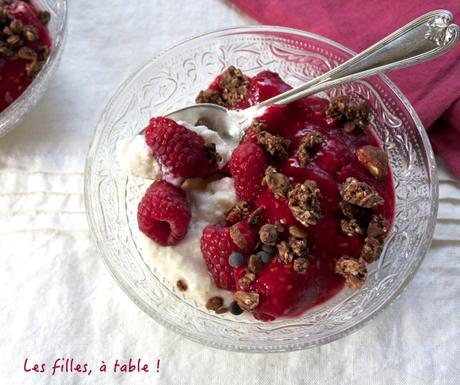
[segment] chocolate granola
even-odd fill
[[[364,208],[372,208],[379,205],[383,204],[384,200],[377,192],[373,187],[364,182],[361,182],[356,179],[350,176],[340,187],[340,195],[344,201]]]
[[[258,144],[262,146],[267,153],[280,159],[285,159],[288,157],[288,153],[290,142],[290,140],[286,139],[281,136],[272,134],[266,131],[260,131],[257,136],[257,140]]]
[[[320,191],[315,181],[307,180],[302,184],[298,184],[288,193],[288,205],[295,218],[306,227],[316,224],[321,215],[320,203],[319,199],[320,195]]]
[[[240,199],[226,214],[226,220],[231,223],[235,223],[240,221],[245,218],[248,214],[250,209],[248,202],[241,200]]]
[[[222,74],[219,82],[219,86],[221,90],[223,100],[224,100],[229,107],[243,100],[249,88],[249,82],[239,69],[233,66],[229,66]]]
[[[265,210],[265,207],[261,206],[263,207],[259,207],[251,213],[248,217],[248,224],[252,226],[256,226],[260,225],[261,221],[262,221]]]
[[[286,198],[289,191],[291,187],[288,177],[281,173],[277,172],[275,168],[271,166],[268,166],[265,172],[265,175],[262,181],[262,185],[266,185],[274,194],[275,198],[279,199],[282,198]]]
[[[205,154],[208,160],[211,164],[216,164],[221,161],[222,161],[222,159],[221,155],[217,153],[215,143],[206,143],[204,146]]]
[[[326,111],[326,116],[331,119],[336,120],[343,124],[344,131],[348,133],[356,133],[365,132],[369,122],[370,106],[366,101],[359,104],[353,104],[347,96],[341,95],[342,96],[333,97],[330,101],[330,103]]]
[[[343,214],[346,218],[355,219],[359,220],[361,222],[365,221],[363,222],[369,221],[370,213],[370,209],[368,209],[349,203],[345,201],[341,201],[339,205]]]
[[[209,103],[219,105],[226,107],[227,105],[225,101],[224,101],[220,92],[216,90],[212,89],[201,90],[200,92],[194,101],[198,104],[203,103]]]
[[[26,72],[28,77],[34,77],[40,70],[47,59],[49,54],[49,48],[46,46],[41,46],[36,49],[29,45],[38,39],[38,33],[36,27],[32,25],[26,24],[13,16],[7,14],[5,7],[13,2],[4,0],[0,2],[0,59],[11,60],[23,59],[29,62],[26,66]],[[45,26],[49,21],[50,15],[48,11],[38,11],[37,15]]]
[[[367,237],[364,242],[363,248],[362,248],[361,252],[361,256],[366,262],[371,263],[379,259],[382,251],[383,249],[383,241],[380,240],[372,237]]]
[[[260,256],[255,254],[252,254],[249,258],[248,264],[248,268],[249,272],[251,272],[255,274],[259,273],[262,268],[264,264]]]
[[[289,237],[288,242],[290,248],[294,254],[298,257],[302,257],[306,256],[308,252],[308,248],[307,239],[305,238],[299,238],[293,236]]]
[[[345,278],[345,285],[353,290],[357,290],[361,288],[364,284],[367,279],[368,274],[365,264],[351,257],[347,256],[343,256],[337,260],[335,266],[335,272],[341,275]]]
[[[259,235],[260,239],[263,244],[271,246],[275,246],[277,243],[281,233],[285,230],[284,229],[281,224],[264,224],[260,229],[259,231]]]
[[[185,280],[181,279],[179,279],[176,283],[176,287],[177,287],[179,291],[187,291],[188,287],[188,286]]]
[[[341,219],[341,229],[344,234],[351,237],[355,236],[359,236],[363,234],[363,230],[358,222],[355,218],[349,218],[345,219]]]
[[[389,228],[389,223],[383,216],[379,215],[373,215],[367,229],[367,236],[370,237],[378,239],[383,241],[386,236],[387,233]]]
[[[229,66],[221,75],[218,85],[220,90],[212,89],[201,90],[196,99],[196,103],[208,103],[217,104],[226,107],[231,107],[244,99],[249,88],[249,81],[244,76],[241,71],[233,66]]]
[[[294,271],[295,271],[301,274],[305,273],[308,269],[309,265],[309,263],[307,259],[302,257],[295,260],[294,259],[293,267]]]
[[[245,238],[240,231],[237,225],[232,225],[230,228],[230,236],[232,240],[237,247],[241,249],[245,249],[247,246],[247,242]]]
[[[290,246],[287,241],[283,241],[278,244],[277,243],[278,254],[280,259],[283,263],[288,264],[292,262],[295,258],[296,256],[294,252],[292,250]]]
[[[243,309],[249,311],[254,310],[259,304],[259,294],[255,292],[236,291],[234,294],[234,298],[238,305]]]
[[[244,288],[247,289],[251,283],[255,281],[256,277],[255,273],[247,271],[243,277],[239,279],[239,285]]]
[[[309,164],[312,155],[314,150],[323,143],[324,139],[323,135],[316,131],[314,131],[307,134],[302,139],[296,152],[296,155],[299,161],[300,166],[305,167]]]

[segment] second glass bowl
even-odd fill
[[[66,34],[67,18],[67,0],[38,0],[37,3],[42,9],[50,12],[51,18],[48,26],[53,42],[52,50],[45,64],[28,88],[24,91],[22,95],[13,102],[10,106],[0,113],[0,137],[12,130],[21,120],[36,104],[45,92],[61,58]]]

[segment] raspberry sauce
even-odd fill
[[[0,112],[5,109],[26,90],[45,61],[51,48],[52,44],[51,38],[48,30],[44,22],[43,15],[48,13],[39,10],[33,2],[15,1],[10,4],[0,6],[0,25],[2,29],[0,47]],[[36,55],[35,59],[27,57],[24,49],[20,54],[19,51],[25,47],[29,49]],[[15,42],[12,39],[8,40],[12,36],[17,36],[20,42]],[[16,22],[16,28],[11,29],[11,22]],[[21,22],[18,27],[17,21]],[[7,28],[8,34],[4,33]]]
[[[244,287],[238,283],[245,273],[246,266],[238,267],[235,272],[236,290],[259,293],[259,304],[253,311],[254,317],[261,320],[270,321],[280,317],[297,317],[309,309],[328,300],[344,288],[344,277],[334,272],[335,261],[344,255],[359,259],[365,236],[346,236],[341,229],[340,186],[348,177],[352,177],[373,187],[384,200],[384,203],[376,207],[372,213],[381,215],[391,224],[394,214],[394,191],[391,172],[381,179],[375,179],[356,157],[356,150],[365,145],[381,146],[370,128],[361,133],[347,133],[339,122],[327,117],[325,113],[330,101],[316,97],[308,97],[285,106],[270,107],[265,114],[257,118],[264,126],[264,130],[290,140],[288,157],[282,160],[271,159],[270,164],[279,172],[287,176],[292,186],[310,180],[315,181],[321,193],[320,198],[321,216],[316,225],[304,226],[295,219],[285,199],[277,199],[268,187],[263,187],[256,198],[250,203],[255,207],[265,207],[265,223],[282,223],[286,228],[292,225],[300,227],[308,234],[308,270],[302,274],[293,270],[293,263],[287,264],[275,257],[258,272],[256,279],[248,286]],[[292,88],[276,74],[268,71],[264,71],[251,78],[245,77],[250,82],[244,99],[230,106],[235,109],[246,108]],[[295,152],[306,133],[318,132],[325,138],[322,145],[314,152],[307,166],[301,166]],[[209,87],[219,92],[220,76]],[[256,135],[248,134],[245,141],[257,143]]]

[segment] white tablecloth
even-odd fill
[[[181,1],[104,1],[80,0],[70,2],[69,34],[62,64],[43,100],[18,128],[0,140],[0,310],[0,383],[9,385],[48,384],[89,385],[112,384],[320,384],[460,384],[460,324],[459,320],[460,292],[460,181],[452,178],[441,165],[440,204],[438,224],[432,248],[416,276],[399,300],[370,324],[352,335],[323,347],[288,354],[250,355],[214,350],[189,341],[159,326],[131,302],[110,276],[97,252],[88,230],[83,201],[83,169],[87,148],[100,112],[120,83],[137,67],[161,49],[199,32],[252,22],[219,0]],[[111,366],[116,358],[123,359],[140,358],[151,366],[150,373],[126,374],[97,371],[102,360]],[[93,371],[90,376],[75,373],[51,375],[50,367],[58,357],[74,358],[75,362],[88,363]],[[24,372],[25,357],[30,365],[46,363],[45,373]],[[160,370],[156,371],[156,360],[160,358]]]

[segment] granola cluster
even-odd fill
[[[208,103],[217,104],[225,107],[229,107],[233,106],[244,99],[249,88],[249,82],[239,69],[233,66],[229,66],[222,74],[218,83],[219,90],[211,89],[207,89],[200,92],[196,99],[196,103]]]
[[[320,191],[315,181],[307,180],[302,184],[298,184],[288,193],[288,205],[296,219],[305,226],[315,225],[321,216],[320,201],[319,202],[320,195]]]
[[[371,220],[367,228],[366,238],[362,250],[361,255],[364,260],[369,263],[373,262],[379,259],[381,253],[383,249],[384,243],[387,233],[389,229],[389,223],[383,216],[379,215],[373,215]]]
[[[348,203],[364,208],[373,208],[379,205],[383,204],[384,200],[377,192],[373,187],[364,182],[359,182],[356,178],[350,177],[345,180],[345,181],[340,187],[340,194],[343,200]]]
[[[279,256],[282,261],[287,264],[293,262],[293,267],[294,271],[301,273],[305,273],[309,267],[309,263],[307,258],[308,252],[307,234],[300,228],[296,226],[289,226],[289,237],[287,241],[282,241],[277,245],[278,251]]]
[[[258,144],[262,146],[267,153],[282,160],[286,159],[288,156],[288,152],[290,144],[290,140],[283,138],[282,136],[270,134],[269,132],[265,131],[260,131],[257,136]]]
[[[345,278],[345,285],[354,290],[361,289],[367,279],[368,274],[367,269],[365,264],[349,256],[343,256],[337,260],[335,267],[335,272],[341,275]]]
[[[262,185],[267,187],[271,190],[275,197],[279,199],[282,198],[286,198],[291,188],[290,182],[288,177],[281,173],[277,172],[275,168],[271,166],[268,166],[265,172],[265,175],[262,181]]]
[[[250,311],[254,310],[259,304],[259,294],[255,292],[237,291],[236,291],[234,295],[234,298],[237,303],[243,310]]]
[[[265,209],[264,207],[259,207],[253,210],[251,208],[248,202],[240,200],[231,208],[227,211],[226,216],[226,221],[230,223],[234,224],[243,220],[246,219],[249,225],[254,226],[258,226],[262,221]]]
[[[373,208],[379,204],[383,203],[383,200],[372,187],[363,182],[359,182],[354,178],[348,178],[341,187],[340,192],[343,200],[340,204],[341,209],[344,216],[341,220],[341,229],[344,234],[351,237],[365,235],[365,237],[359,260],[348,256],[343,256],[336,262],[335,271],[344,276],[346,281],[346,285],[354,290],[361,288],[367,277],[367,273],[364,261],[370,263],[378,260],[382,252],[386,236],[389,229],[389,223],[383,216],[379,215],[373,214]]]
[[[358,133],[365,132],[369,122],[370,106],[366,101],[359,104],[353,104],[347,96],[341,95],[331,99],[330,103],[326,111],[326,115],[328,118],[343,124],[343,128],[346,133]]]
[[[277,224],[266,224],[262,226],[261,227],[259,231],[259,236],[262,243],[269,246],[275,246],[277,243],[279,239],[281,234],[284,232],[284,227],[279,223],[275,223]]]
[[[216,164],[221,161],[222,161],[222,157],[221,156],[216,150],[216,144],[214,143],[206,143],[204,146],[205,154],[208,160],[211,164]]]
[[[246,217],[249,213],[250,209],[248,202],[241,200],[240,199],[226,214],[226,221],[232,223],[236,223],[240,221]]]
[[[300,166],[305,167],[310,163],[311,156],[313,155],[313,151],[317,149],[323,143],[324,139],[323,135],[316,131],[314,131],[307,134],[301,141],[297,150],[296,155],[299,161]]]
[[[39,38],[37,28],[32,25],[25,24],[20,20],[8,14],[6,8],[14,2],[11,0],[0,0],[0,59],[12,61],[22,59],[28,61],[26,68],[27,76],[33,78],[40,70],[43,65],[46,61],[49,54],[49,48],[45,45],[40,46],[36,49],[32,47],[32,43],[35,43]],[[38,11],[37,15],[42,24],[46,26],[50,19],[50,13],[47,11]],[[30,3],[28,0],[24,2]]]

